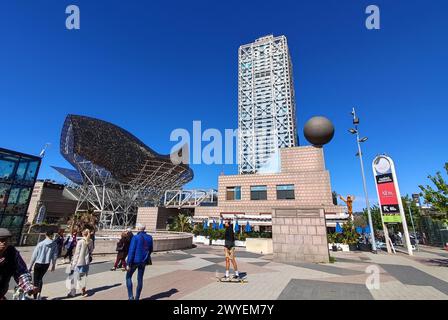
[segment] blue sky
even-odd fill
[[[201,120],[203,128],[216,128],[220,130],[237,127],[237,51],[239,46],[267,34],[287,36],[293,63],[293,73],[297,98],[297,119],[300,143],[306,145],[302,130],[304,123],[314,115],[324,115],[333,121],[336,129],[334,140],[325,147],[326,164],[331,174],[332,188],[344,195],[356,194],[355,209],[363,208],[364,200],[355,140],[346,130],[351,126],[350,110],[356,105],[361,122],[361,134],[370,137],[364,146],[369,196],[375,203],[376,197],[370,164],[375,155],[385,152],[395,159],[401,193],[418,192],[418,185],[427,181],[426,176],[440,170],[448,159],[447,137],[448,99],[447,81],[448,65],[447,18],[448,4],[445,0],[331,1],[186,1],[44,0],[36,1],[11,0],[2,2],[0,13],[0,109],[3,115],[1,147],[37,155],[46,142],[52,143],[43,162],[39,178],[62,179],[49,165],[69,166],[59,154],[59,135],[66,113],[86,115],[106,120],[125,128],[160,153],[168,153],[175,143],[169,141],[171,130],[178,128],[192,129],[193,120]],[[222,171],[229,174],[238,172],[235,165],[194,165],[195,178],[187,187],[216,187],[218,174]],[[76,31],[65,30],[65,7],[70,4],[78,5],[81,12],[81,29]],[[363,24],[367,16],[364,12],[368,4],[377,4],[381,11],[381,30],[367,30]]]

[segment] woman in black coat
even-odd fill
[[[111,271],[115,271],[119,265],[120,264],[121,264],[121,268],[123,271],[126,270],[126,259],[125,261],[128,252],[129,246],[129,238],[127,233],[123,232],[119,241],[116,248],[117,254],[116,260],[114,265]]]

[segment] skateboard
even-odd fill
[[[216,277],[218,282],[222,282],[237,283],[246,283],[248,282],[246,277],[245,276],[243,277],[235,278],[231,277],[227,278],[223,277]]]

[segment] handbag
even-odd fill
[[[152,265],[152,260],[150,254],[148,253],[145,258],[145,264],[148,265]]]

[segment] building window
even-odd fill
[[[295,199],[294,190],[294,185],[277,185],[277,198],[278,200],[282,200],[286,199],[289,200],[293,200]]]
[[[267,187],[265,186],[251,186],[251,200],[267,200]]]
[[[226,190],[226,200],[241,200],[241,188],[240,186],[236,186],[234,187],[227,187]]]

